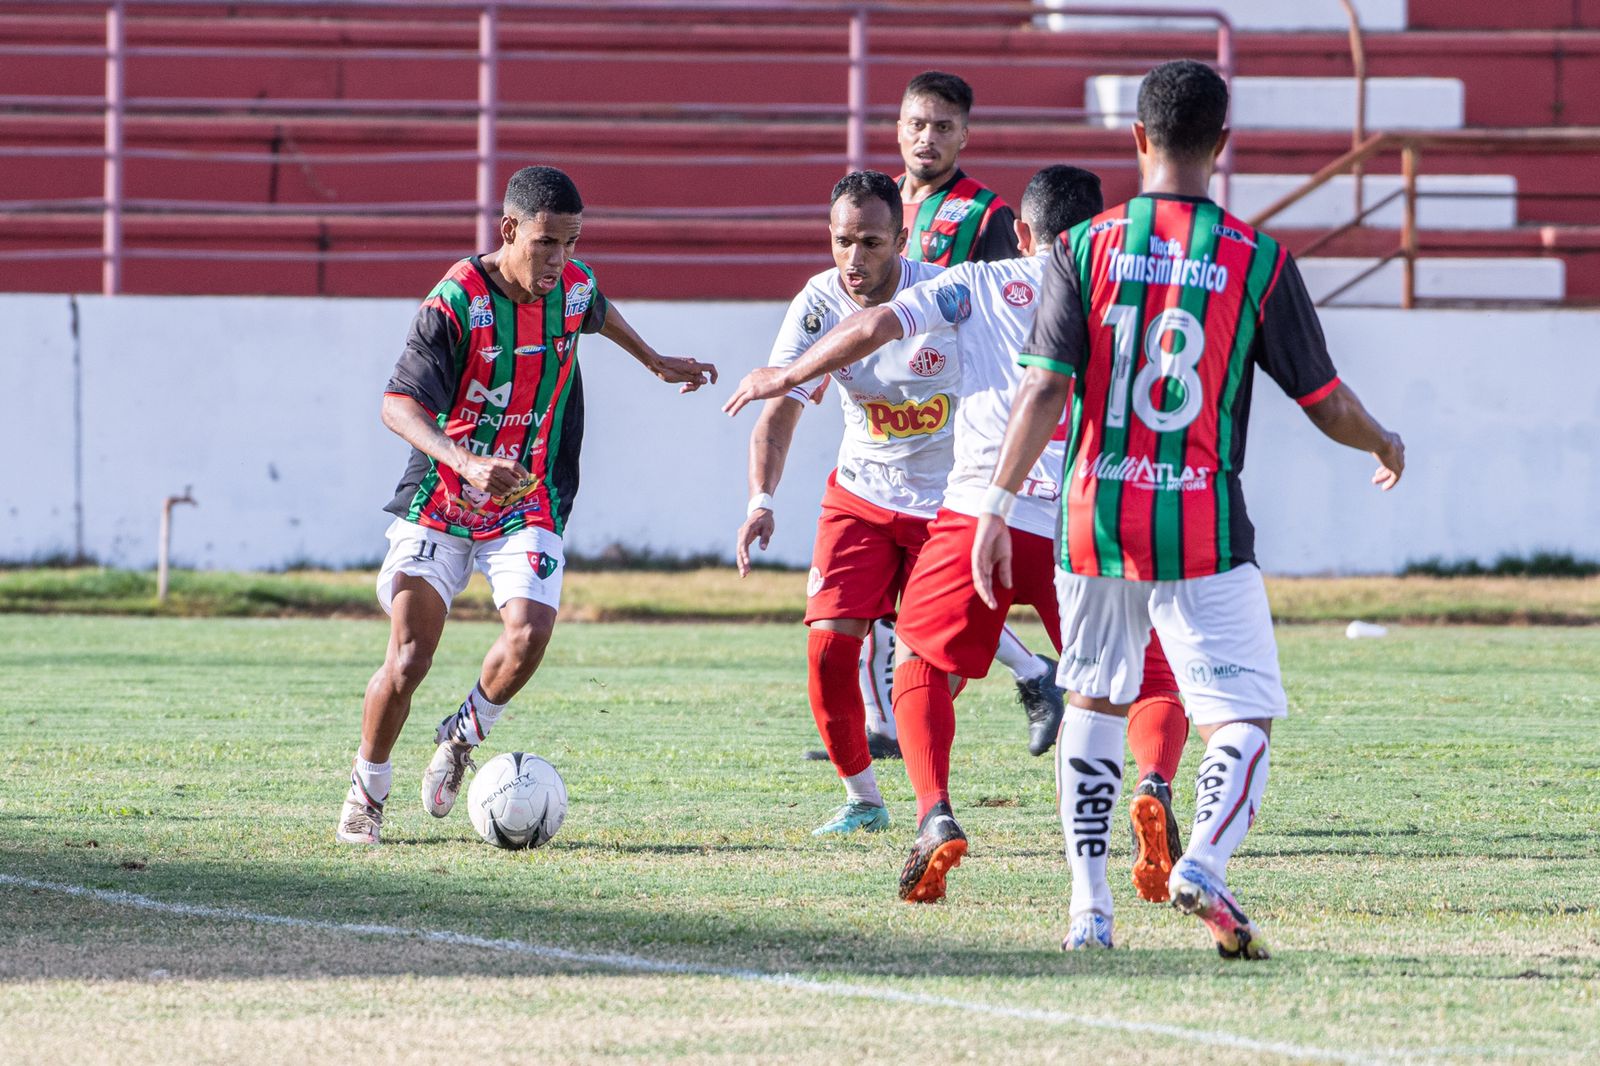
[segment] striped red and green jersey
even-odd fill
[[[909,230],[905,254],[907,258],[947,267],[971,260],[992,261],[1014,258],[1020,254],[1013,226],[1015,215],[996,193],[958,169],[946,183],[920,201],[903,203],[904,226]],[[896,180],[903,194],[907,176],[903,174]]]
[[[1052,248],[1039,312],[1019,362],[1074,376],[1060,565],[1076,574],[1146,580],[1175,580],[1219,573],[1254,560],[1254,535],[1240,486],[1254,366],[1260,365],[1292,398],[1307,406],[1330,394],[1339,383],[1312,304],[1292,258],[1279,243],[1203,198],[1143,195],[1074,227]]]
[[[608,306],[586,264],[570,259],[553,291],[526,304],[513,301],[494,284],[478,256],[457,263],[420,306],[386,392],[409,396],[435,415],[441,431],[478,455],[513,459],[532,474],[521,490],[496,498],[466,483],[453,470],[415,449],[387,511],[420,525],[472,540],[492,540],[531,526],[562,534],[578,487],[578,459],[583,430],[583,395],[576,354],[579,335],[601,330]]]

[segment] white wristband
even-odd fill
[[[988,514],[997,516],[1003,521],[1008,522],[1016,501],[1016,494],[1005,489],[997,484],[991,484],[984,495],[979,509],[981,514]]]
[[[750,498],[747,507],[747,516],[753,514],[758,510],[773,510],[773,496],[768,493],[760,493]]]

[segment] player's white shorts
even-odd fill
[[[1236,720],[1284,717],[1287,711],[1268,603],[1260,570],[1245,564],[1220,574],[1174,581],[1140,581],[1077,575],[1057,569],[1056,580],[1063,630],[1063,647],[1057,682],[1071,692],[1120,704],[1133,703],[1141,687],[1145,649],[1152,626],[1158,634],[1192,721],[1201,727]]]
[[[546,529],[527,527],[505,537],[484,541],[473,541],[436,531],[397,517],[385,532],[390,546],[377,580],[377,597],[385,612],[391,612],[394,576],[401,574],[423,578],[439,595],[448,609],[456,596],[466,587],[474,567],[486,575],[497,610],[516,598],[526,598],[558,610],[564,570],[563,539]]]

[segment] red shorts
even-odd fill
[[[896,638],[926,661],[945,672],[969,678],[981,678],[987,674],[998,647],[1002,627],[1013,602],[1033,606],[1058,652],[1061,646],[1059,607],[1054,583],[1055,551],[1052,539],[1011,529],[1013,587],[1007,590],[995,582],[996,609],[990,609],[978,598],[972,579],[971,555],[979,519],[942,508],[929,528],[929,538],[906,587],[896,628]]]
[[[808,582],[805,624],[831,619],[856,619],[873,620],[891,615],[927,537],[930,520],[879,506],[837,485],[836,472],[829,475],[823,499]]]

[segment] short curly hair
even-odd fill
[[[1137,98],[1137,115],[1154,147],[1177,158],[1192,158],[1209,154],[1214,150],[1227,121],[1229,95],[1226,83],[1210,66],[1194,60],[1178,60],[1158,65],[1143,79]]]

